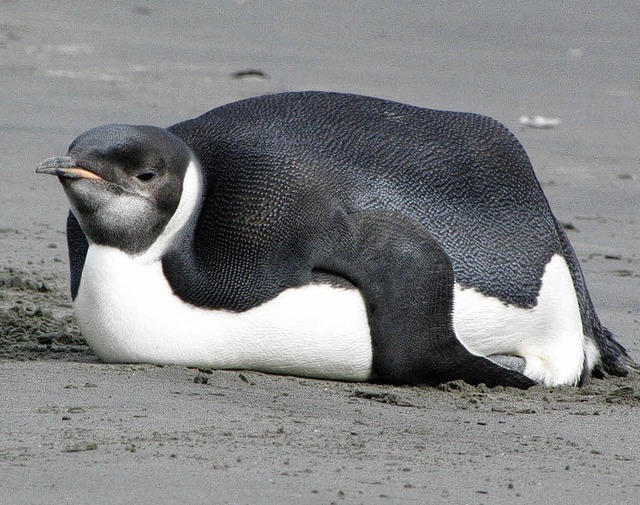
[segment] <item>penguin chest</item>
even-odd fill
[[[344,380],[365,381],[371,376],[372,346],[364,301],[359,291],[317,284],[286,290],[270,301],[243,312],[203,309],[190,305],[177,297],[164,277],[160,261],[146,261],[110,247],[91,245],[88,251],[74,308],[78,323],[87,342],[100,358],[107,362],[137,362],[242,369]]]

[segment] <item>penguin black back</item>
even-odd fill
[[[321,234],[341,225],[340,214],[381,210],[401,213],[425,226],[451,259],[457,282],[524,308],[535,305],[544,266],[560,248],[554,219],[524,150],[512,134],[494,119],[474,114],[437,111],[361,96],[311,92],[272,95],[219,107],[200,117],[168,128],[190,146],[205,168],[207,193],[206,208],[195,232],[205,237],[201,244],[220,244],[216,253],[208,247],[194,252],[206,272],[214,271],[215,256],[228,265],[228,244],[249,249],[237,252],[251,257],[262,256],[260,264],[276,270],[283,254],[302,265],[314,262],[315,252],[325,250]],[[217,295],[205,290],[195,300],[195,304],[210,307],[218,304]],[[298,228],[288,221],[276,222],[284,206],[296,209]],[[248,300],[229,301],[227,308],[243,309],[259,301],[250,295]],[[258,272],[261,287],[270,271]],[[289,283],[293,281],[279,272],[275,276]],[[228,226],[240,218],[243,226]],[[315,231],[314,243],[307,239]],[[273,234],[282,238],[274,244]],[[276,266],[267,256],[274,255]],[[247,290],[255,294],[254,285]]]

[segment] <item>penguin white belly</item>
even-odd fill
[[[354,289],[340,289],[325,285],[311,285],[286,291],[262,305],[240,313],[223,310],[209,310],[191,306],[174,295],[163,274],[160,261],[146,261],[106,246],[90,245],[74,307],[79,326],[87,342],[100,358],[108,362],[140,362],[257,370],[268,372],[357,381],[367,380],[371,376],[372,348],[365,306],[360,292]]]
[[[78,323],[88,343],[100,358],[107,362],[139,362],[253,370],[341,380],[364,381],[371,377],[372,352],[371,339],[364,300],[358,290],[337,288],[319,284],[290,289],[262,305],[243,312],[204,309],[189,305],[174,295],[163,274],[160,261],[149,261],[106,246],[90,245],[74,307]],[[585,350],[592,351],[583,334],[578,304],[570,274],[564,258],[556,254],[546,267],[536,306],[530,309],[514,307],[470,288],[462,288],[456,284],[454,295],[454,326],[457,337],[471,353],[482,356],[497,354],[520,356],[526,360],[525,376],[547,385],[574,384],[579,378],[584,364]]]
[[[495,298],[484,295],[472,288],[462,288],[456,284],[454,299],[454,326],[457,337],[470,352],[484,356],[495,354],[521,356],[526,362],[524,374],[530,378],[546,385],[577,384],[583,369],[586,354],[588,367],[595,361],[595,346],[584,337],[578,303],[570,272],[565,259],[559,255],[554,255],[546,266],[536,306],[529,309],[525,309],[508,305]]]

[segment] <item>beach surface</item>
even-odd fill
[[[536,503],[633,504],[640,502],[640,377],[594,379],[584,388],[485,389],[457,382],[435,387],[397,387],[282,377],[252,372],[100,363],[85,344],[74,322],[69,294],[65,223],[68,204],[57,179],[35,174],[35,166],[42,158],[65,154],[68,144],[83,131],[104,123],[170,125],[231,101],[266,93],[314,89],[371,95],[432,108],[478,112],[494,117],[508,126],[524,144],[551,205],[577,251],[600,319],[618,336],[636,362],[640,360],[640,66],[640,22],[636,2],[516,3],[467,1],[426,6],[425,2],[272,2],[268,1],[44,2],[12,0],[0,2],[0,468],[0,502],[10,504],[90,503],[369,504],[421,503],[490,504]],[[539,115],[551,121],[548,128],[531,128],[520,117]]]

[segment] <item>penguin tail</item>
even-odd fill
[[[601,377],[605,375],[626,376],[631,372],[640,373],[640,367],[631,357],[623,345],[618,342],[614,334],[602,325],[598,325],[600,328],[594,328],[594,334],[597,335],[596,342],[601,354],[599,362],[595,366],[592,374],[597,377]]]

